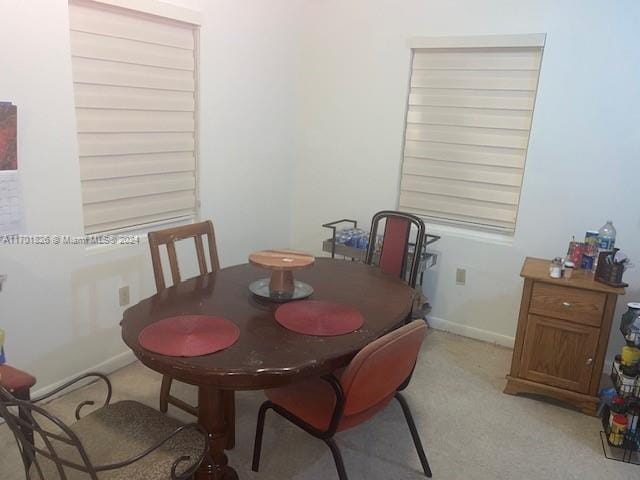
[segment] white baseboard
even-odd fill
[[[132,351],[126,351],[100,363],[59,381],[45,386],[40,387],[36,390],[32,392],[32,398],[47,394],[65,383],[86,373],[92,372],[96,372],[105,374],[109,374],[134,362],[136,358]],[[75,389],[76,389],[94,380],[90,380],[86,382],[79,382],[76,386],[62,392],[59,394],[61,395]]]
[[[513,348],[514,346],[515,338],[486,330],[457,323],[433,316],[428,316],[427,321],[432,328],[483,341],[509,348]]]

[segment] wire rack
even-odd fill
[[[623,433],[618,433],[612,430],[610,426],[610,420],[611,410],[609,406],[605,406],[603,410],[602,419],[603,430],[599,433],[604,454],[606,458],[626,463],[640,465],[640,419],[637,415],[634,420],[630,420],[629,425],[633,428],[629,428]],[[640,387],[637,383],[631,384],[625,383],[623,376],[620,374],[616,366],[614,365],[611,372],[611,378],[615,389],[618,395],[624,399],[626,409],[632,403],[640,401],[638,397],[640,393]]]

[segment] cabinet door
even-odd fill
[[[522,357],[521,376],[533,381],[582,393],[588,393],[589,385],[595,357],[600,330],[596,328],[541,316],[529,315],[525,336]]]

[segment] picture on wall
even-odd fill
[[[17,107],[9,102],[0,102],[0,171],[7,170],[17,170]]]

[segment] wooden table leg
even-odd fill
[[[223,393],[223,398],[226,422],[227,424],[227,437],[226,450],[232,450],[235,446],[235,392],[230,390],[224,390]]]
[[[234,428],[227,421],[227,416],[225,410],[225,395],[222,390],[209,386],[200,386],[198,396],[199,413],[198,422],[209,432],[210,444],[210,458],[205,460],[196,474],[196,480],[238,480],[237,474],[228,464],[228,460],[225,452],[228,442],[229,428]]]

